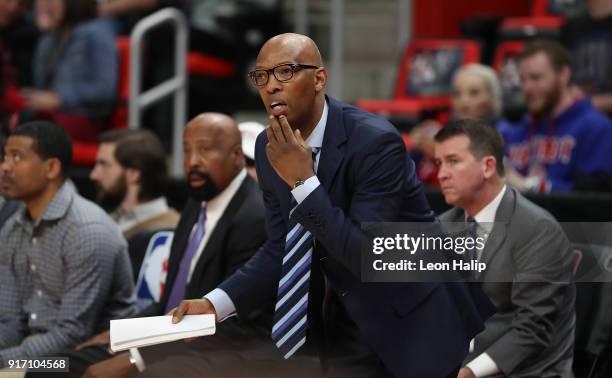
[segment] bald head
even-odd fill
[[[241,134],[235,121],[227,115],[220,113],[203,113],[197,116],[187,124],[186,129],[191,128],[203,128],[215,141],[215,143],[219,143],[229,148],[236,145],[241,144]]]
[[[245,163],[241,145],[241,135],[237,125],[231,117],[220,113],[202,113],[189,122],[185,128],[183,135],[184,165],[184,171],[187,176],[191,196],[198,201],[209,200],[225,189],[242,169]]]
[[[274,54],[280,52],[291,55],[297,61],[304,64],[309,64],[317,66],[322,66],[323,64],[320,52],[315,42],[310,38],[304,35],[293,33],[284,33],[271,38],[261,47],[257,60],[258,63],[265,59],[270,54]]]
[[[256,70],[252,73],[266,71],[267,80],[264,84],[257,87],[261,98],[268,114],[275,117],[286,116],[291,128],[300,130],[304,138],[308,137],[320,119],[325,105],[325,96],[324,92],[327,81],[327,72],[323,65],[321,55],[315,42],[309,37],[293,33],[284,33],[271,38],[262,47],[257,57]],[[280,72],[286,73],[279,77]]]

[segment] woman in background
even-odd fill
[[[451,118],[458,119],[472,118],[490,120],[494,124],[501,114],[502,106],[500,85],[497,76],[492,68],[476,63],[463,66],[456,71],[453,77],[452,86]],[[417,173],[422,182],[428,185],[438,186],[437,173],[437,168],[434,161],[434,144],[433,137],[443,125],[438,120],[425,120],[413,128],[410,134],[412,144],[411,155],[417,163]]]
[[[107,125],[115,104],[118,75],[118,57],[113,30],[108,20],[97,18],[97,0],[35,0],[35,20],[43,34],[36,48],[33,65],[33,78],[34,88],[24,88],[21,93],[28,109],[34,113],[34,117],[51,119],[64,127],[74,139],[84,141],[95,141],[98,133]]]

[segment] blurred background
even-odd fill
[[[255,89],[246,78],[264,41],[279,33],[293,31],[311,36],[320,47],[329,76],[327,94],[388,118],[398,128],[415,163],[431,204],[438,214],[447,208],[437,186],[436,168],[431,155],[432,136],[450,119],[460,117],[483,117],[502,130],[514,130],[532,115],[519,68],[519,57],[529,41],[545,39],[559,42],[573,58],[571,92],[576,102],[586,100],[609,124],[612,111],[612,0],[247,0],[0,0],[0,126],[6,136],[20,123],[34,119],[52,119],[70,131],[74,145],[74,166],[70,175],[82,195],[95,199],[95,187],[89,178],[99,147],[98,134],[111,129],[148,128],[160,138],[166,151],[172,177],[167,196],[170,206],[181,210],[187,197],[182,168],[182,129],[187,121],[201,112],[214,111],[230,114],[239,122],[267,123],[267,116]],[[550,211],[560,221],[604,222],[612,220],[612,181],[609,174],[576,179],[558,191],[532,175],[523,180],[519,171],[514,184],[535,202]],[[592,325],[604,317],[611,298],[609,284],[588,287],[578,301],[586,316],[578,317],[576,367],[577,376],[609,376],[610,337],[610,321],[597,329]],[[585,159],[608,159],[612,140],[599,140],[601,156],[587,152]],[[478,83],[464,88],[457,73],[478,78]],[[465,90],[471,93],[465,101],[460,97]]]

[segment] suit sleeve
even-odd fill
[[[504,374],[510,376],[518,369],[522,368],[524,364],[534,360],[542,350],[550,345],[553,338],[554,322],[567,305],[565,300],[573,288],[569,242],[556,222],[550,219],[541,219],[531,229],[535,231],[525,238],[526,242],[520,245],[516,245],[513,258],[515,262],[517,271],[512,284],[511,298],[515,310],[509,331],[502,336],[484,351],[493,359]]]
[[[361,222],[393,221],[398,220],[404,194],[408,191],[406,187],[410,183],[417,185],[414,176],[414,166],[408,158],[404,145],[398,135],[391,133],[377,135],[369,145],[364,154],[354,160],[355,167],[351,197],[346,200],[350,204],[346,210],[333,204],[325,188],[320,184],[294,211],[293,216],[313,234],[317,241],[323,245],[331,257],[340,263],[357,277],[361,277],[361,251],[363,237],[360,226]]]

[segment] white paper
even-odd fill
[[[207,315],[186,315],[178,324],[172,324],[172,316],[162,316],[111,320],[110,325],[110,344],[111,350],[115,352],[137,347],[141,347],[174,341],[186,338],[210,335],[214,334],[216,329],[215,318],[211,313]]]

